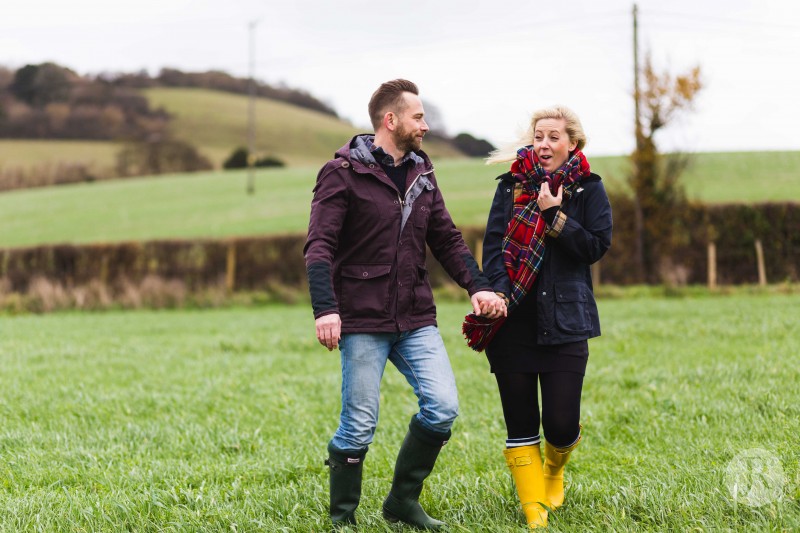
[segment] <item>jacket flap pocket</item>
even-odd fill
[[[556,302],[587,302],[589,289],[585,283],[581,281],[575,281],[571,282],[564,282],[556,283],[555,288]]]
[[[391,270],[391,264],[351,264],[349,265],[342,265],[341,273],[342,277],[362,279],[371,279],[388,275]]]

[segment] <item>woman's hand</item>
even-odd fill
[[[544,181],[541,186],[537,200],[540,211],[544,211],[550,207],[559,206],[562,204],[563,194],[563,187],[559,187],[557,195],[553,197],[548,183]]]

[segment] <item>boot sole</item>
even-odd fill
[[[389,511],[383,507],[382,512],[383,518],[388,522],[392,524],[404,524],[419,530],[439,530],[446,525],[443,521],[437,524],[425,525],[420,525],[408,522],[400,518],[393,514]]]

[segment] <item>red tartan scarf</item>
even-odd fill
[[[508,309],[509,314],[522,301],[533,285],[544,258],[546,223],[536,202],[542,183],[547,182],[553,195],[557,195],[559,187],[563,187],[563,201],[567,202],[582,179],[590,174],[590,166],[583,153],[578,150],[557,170],[551,174],[545,173],[531,145],[518,150],[516,160],[512,163],[511,171],[515,179],[522,184],[522,192],[514,201],[512,217],[506,229],[502,245],[504,264],[511,282]],[[479,352],[484,350],[505,321],[505,317],[490,319],[471,313],[465,317],[462,329],[469,347]]]

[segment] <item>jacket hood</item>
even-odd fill
[[[336,151],[335,156],[346,159],[352,164],[357,162],[362,164],[367,167],[371,164],[375,165],[378,164],[374,157],[367,146],[366,140],[374,141],[374,134],[358,134],[352,138],[349,142]],[[432,170],[433,166],[429,158],[425,152],[421,150],[411,152],[411,159],[420,172]]]

